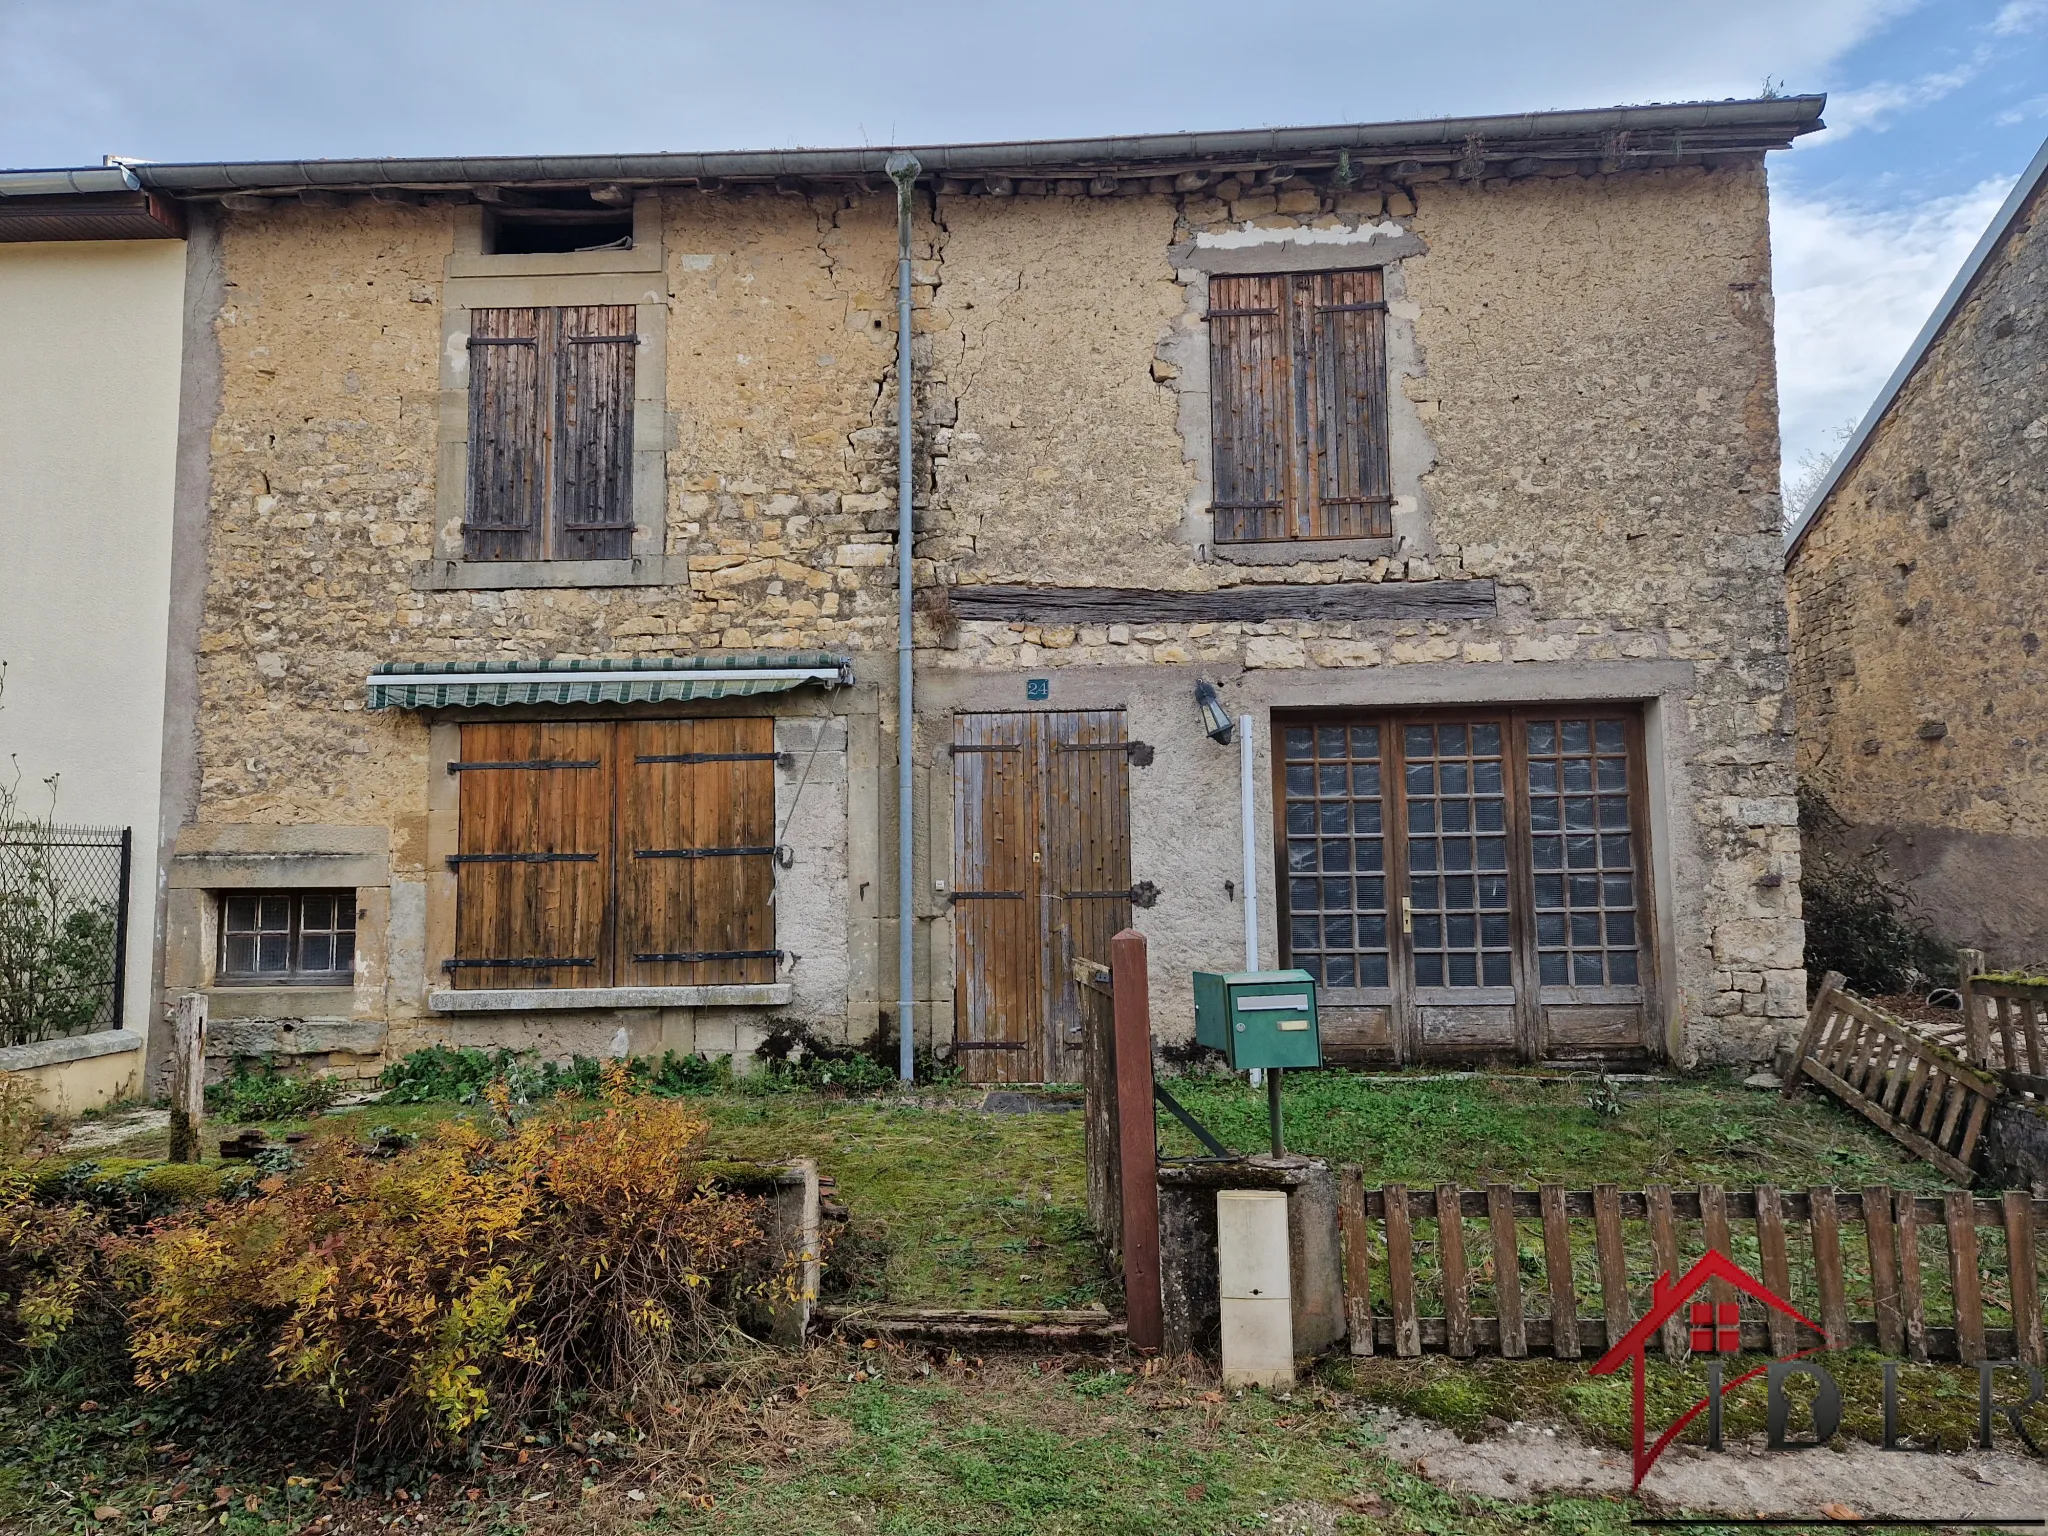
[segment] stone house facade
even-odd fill
[[[1205,735],[1198,683],[1252,725],[1259,958],[1317,974],[1332,1060],[1759,1059],[1803,1010],[1802,934],[1781,572],[1765,154],[1820,123],[1816,97],[1402,125],[920,150],[914,223],[916,1037],[991,1080],[1074,1077],[1079,1020],[1097,997],[1073,972],[1127,922],[1150,938],[1154,1028],[1167,1043],[1192,1035],[1189,972],[1245,963],[1239,757]],[[204,596],[173,644],[167,797],[180,823],[164,904],[164,991],[208,990],[218,1050],[290,1053],[357,1071],[431,1041],[583,1052],[742,1051],[784,1023],[853,1042],[891,1035],[896,1019],[895,197],[878,150],[584,160],[149,167],[150,184],[186,202],[196,309],[185,364],[210,413],[204,491],[179,503],[179,579]]]
[[[1915,916],[1945,941],[1983,949],[1995,967],[2048,961],[2048,674],[2038,656],[2044,624],[2041,578],[2048,565],[2048,314],[2048,235],[2041,226],[2048,192],[2048,146],[2031,163],[1840,457],[1789,541],[1786,555],[1801,777],[1833,807],[1823,834],[1855,854],[1877,847],[1915,902]]]

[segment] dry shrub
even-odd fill
[[[609,1072],[602,1112],[582,1118],[560,1106],[513,1125],[503,1090],[496,1095],[497,1127],[449,1121],[415,1148],[384,1160],[335,1139],[319,1147],[299,1172],[266,1180],[256,1198],[160,1225],[129,1248],[133,1357],[139,1382],[154,1390],[228,1371],[254,1369],[269,1386],[304,1390],[346,1411],[363,1440],[397,1446],[458,1441],[488,1418],[504,1424],[590,1396],[628,1406],[672,1395],[690,1368],[734,1339],[736,1309],[768,1287],[790,1283],[772,1260],[763,1202],[714,1189],[700,1171],[706,1124],[680,1104],[633,1094],[625,1072]]]
[[[0,1360],[16,1364],[26,1352],[46,1350],[87,1321],[101,1321],[118,1314],[118,1304],[106,1257],[107,1220],[103,1212],[79,1204],[46,1205],[36,1200],[34,1168],[25,1162],[0,1163]]]

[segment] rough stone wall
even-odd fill
[[[1998,964],[2048,960],[2048,668],[2040,656],[2048,535],[2048,233],[2041,228],[2045,194],[2037,193],[1808,530],[1789,562],[1800,771],[1848,823],[1851,843],[1882,842],[1939,935],[1989,950]]]
[[[1673,809],[1708,862],[1679,941],[1687,1012],[1702,1055],[1745,1055],[1802,1009],[1801,943],[1784,669],[1765,184],[1756,160],[1716,167],[1321,192],[1224,185],[1190,195],[918,197],[919,584],[1013,581],[1205,588],[1252,581],[1498,579],[1501,614],[1484,623],[1057,625],[954,624],[938,601],[919,616],[923,664],[939,670],[1198,662],[1221,680],[1255,681],[1258,672],[1452,663],[1499,670],[1496,698],[1515,698],[1517,666],[1635,660],[1689,663],[1699,681],[1669,739],[1684,742],[1696,798]],[[441,276],[452,236],[448,210],[371,205],[227,217],[224,391],[216,443],[210,575],[201,661],[202,820],[391,825],[394,882],[424,869],[426,730],[416,718],[364,713],[361,677],[383,659],[569,656],[808,646],[880,652],[893,644],[894,203],[891,198],[758,195],[667,197],[669,556],[688,560],[689,588],[417,592],[411,575],[432,557]],[[1436,450],[1423,490],[1436,551],[1424,558],[1245,567],[1206,560],[1182,529],[1197,470],[1181,432],[1177,372],[1162,356],[1202,321],[1166,249],[1202,230],[1337,225],[1391,218],[1428,244],[1402,267],[1418,369],[1403,385]]]

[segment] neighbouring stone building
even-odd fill
[[[914,225],[916,1036],[987,1078],[1073,1077],[1081,1011],[1101,1004],[1073,973],[1128,922],[1150,939],[1154,1029],[1169,1043],[1191,1035],[1190,971],[1243,965],[1246,898],[1256,894],[1260,958],[1315,972],[1333,1059],[1758,1059],[1804,1010],[1782,573],[1765,153],[1820,125],[1817,97],[1407,124],[920,150]],[[165,992],[208,991],[218,1051],[282,1051],[358,1070],[426,1043],[745,1052],[780,1023],[861,1041],[896,1030],[895,196],[879,150],[541,160],[149,166],[141,174],[190,220],[188,391],[203,396],[211,453],[178,513],[179,579],[205,595],[173,643],[167,773],[179,831],[165,908]],[[1242,889],[1239,754],[1205,735],[1198,683],[1253,726],[1257,892]]]
[[[1786,549],[1801,774],[1840,820],[1827,834],[1855,854],[1876,847],[1915,900],[1917,916],[1945,941],[1984,949],[1995,966],[2048,962],[2048,670],[2040,659],[2048,537],[2048,239],[2042,223],[2048,188],[2048,145],[2029,166],[1821,487]]]

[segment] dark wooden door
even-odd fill
[[[1635,1059],[1658,1054],[1651,975],[1639,721],[1631,711],[1569,708],[1347,717],[1279,723],[1276,733],[1288,959],[1314,972],[1324,987],[1326,1043],[1336,1059],[1469,1062],[1504,1059]]]
[[[1128,752],[1122,711],[971,714],[954,717],[954,855],[955,1007],[953,1046],[970,1080],[982,1082],[1076,1081],[1087,1009],[1107,1008],[1107,997],[1075,980],[1075,963],[1084,959],[1107,965],[1109,938],[1130,922]]]

